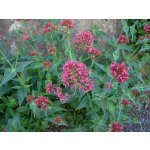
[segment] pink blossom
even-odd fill
[[[117,64],[115,61],[113,65],[112,63],[110,66],[111,73],[114,77],[115,79],[116,77],[117,82],[122,83],[126,81],[127,81],[128,78],[129,80],[129,75],[127,71],[131,68],[127,68],[124,63],[123,61],[121,64]]]
[[[60,99],[61,102],[65,103],[66,99],[67,101],[68,93],[65,93],[63,96],[62,90],[63,89],[61,89],[58,87],[57,87],[51,83],[50,83],[46,85],[46,89],[45,87],[47,93],[55,92],[53,93],[56,94],[58,96],[57,99]]]
[[[57,26],[54,26],[52,22],[47,22],[43,27],[45,28],[43,29],[42,30],[42,31],[44,34],[53,30],[56,30],[57,28]]]
[[[0,34],[0,40],[2,40],[2,34]]]
[[[109,82],[105,84],[106,89],[110,89],[112,86],[113,85]]]
[[[50,47],[48,50],[48,52],[54,54],[52,55],[56,54],[54,52],[56,51],[56,47]]]
[[[28,40],[32,39],[31,36],[23,36],[23,40],[26,42]]]
[[[25,20],[29,22],[29,23],[34,19],[27,19]]]
[[[122,101],[121,99],[121,104],[125,106],[128,106],[130,103],[125,97]]]
[[[149,91],[144,91],[145,94],[149,93],[147,92]]]
[[[67,34],[67,31],[64,29],[62,29],[62,32],[65,34]]]
[[[94,38],[91,32],[89,31],[84,32],[86,31],[81,32],[83,33],[76,34],[76,37],[72,41],[75,46],[74,50],[75,49],[77,49],[77,53],[79,50],[89,51],[92,46],[93,46],[93,42]]]
[[[135,96],[140,93],[136,90],[132,90],[132,94]]]
[[[141,36],[139,36],[139,40],[143,40],[144,38]]]
[[[73,24],[72,19],[64,19],[60,22],[61,26],[66,26],[67,28],[72,29],[74,26],[74,22]]]
[[[62,123],[62,121],[60,117],[58,117],[54,119],[56,125],[57,124]]]
[[[37,53],[36,52],[32,52],[31,55],[32,56],[36,57],[37,55]]]
[[[94,84],[94,83],[91,79],[90,80],[88,76],[91,71],[86,69],[86,65],[82,63],[79,63],[79,61],[73,62],[73,60],[69,60],[67,63],[66,61],[62,69],[63,71],[63,75],[61,75],[62,80],[60,81],[63,81],[63,85],[66,87],[71,86],[71,90],[72,89],[78,85],[79,85],[79,91],[84,90],[84,92],[87,92],[93,90]]]
[[[98,56],[100,55],[100,51],[95,47],[91,47],[93,48],[90,48],[88,52],[90,52],[88,53],[94,56],[92,58],[96,59],[95,55]]]
[[[20,51],[20,49],[15,49],[16,51]]]
[[[26,35],[26,32],[23,32],[23,35]]]
[[[150,100],[150,99],[147,99],[148,103]]]
[[[44,97],[42,94],[42,96],[38,96],[38,99],[36,99],[36,105],[38,106],[42,106],[40,107],[41,111],[48,109],[48,107],[46,105],[50,103],[48,99],[48,97]]]
[[[28,103],[33,101],[37,98],[35,96],[29,95],[27,101]]]
[[[150,25],[147,24],[147,25],[143,27],[143,29],[146,33],[150,34]]]
[[[128,37],[126,37],[123,35],[122,35],[118,38],[117,39],[117,43],[123,43],[127,45],[129,42],[129,41]]]
[[[51,62],[47,61],[45,61],[44,63],[43,61],[43,66],[41,67],[46,68],[50,68],[52,66]]]
[[[123,126],[120,125],[119,122],[113,122],[113,124],[111,126],[111,131],[114,132],[123,132]]]

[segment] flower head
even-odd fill
[[[97,58],[94,56],[99,56],[100,55],[100,51],[95,47],[91,47],[93,48],[90,48],[88,52],[89,52],[89,54],[93,55],[92,58],[94,57],[95,60]]]
[[[111,126],[111,131],[114,132],[123,132],[123,126],[120,125],[119,122],[113,122],[113,124]]]
[[[60,117],[58,117],[54,119],[56,125],[57,124],[62,123],[62,121]]]
[[[36,57],[37,55],[37,53],[36,52],[32,52],[31,55],[32,56]]]
[[[48,109],[49,108],[45,105],[50,103],[48,99],[48,97],[44,97],[42,94],[42,96],[38,96],[38,99],[36,99],[36,105],[38,106],[42,106],[40,107],[41,111]]]
[[[2,40],[2,34],[0,34],[0,40]]]
[[[65,93],[63,96],[62,89],[60,89],[60,88],[55,86],[54,84],[50,83],[46,85],[46,89],[45,87],[47,93],[55,92],[53,93],[56,94],[58,96],[57,99],[60,99],[61,102],[65,103],[65,101],[66,101],[68,97],[68,93]]]
[[[29,103],[35,100],[37,98],[35,96],[29,95],[27,101]]]
[[[64,29],[62,29],[62,32],[65,34],[67,34],[67,31]]]
[[[148,102],[150,102],[150,99],[147,99]]]
[[[43,29],[42,30],[42,31],[44,34],[53,30],[56,30],[57,28],[57,26],[54,26],[52,22],[47,22],[43,27],[45,28]]]
[[[149,93],[147,92],[149,91],[144,91],[145,94]]]
[[[117,39],[117,43],[123,43],[127,45],[129,42],[129,41],[128,37],[126,37],[123,35],[122,35],[118,38]]]
[[[74,26],[74,22],[73,24],[72,19],[64,19],[60,22],[61,26],[66,26],[67,28],[72,29]]]
[[[45,61],[44,63],[43,61],[43,66],[41,67],[46,68],[50,68],[52,66],[51,62],[47,61]]]
[[[89,31],[84,32],[86,31],[81,32],[83,33],[76,34],[76,37],[72,40],[74,41],[72,41],[75,46],[75,50],[76,48],[78,53],[79,50],[85,50],[83,51],[87,50],[88,52],[93,45],[93,42],[94,38],[91,32]]]
[[[117,82],[122,83],[126,81],[127,81],[128,78],[129,80],[129,75],[127,71],[131,68],[128,68],[126,67],[124,62],[120,63],[122,64],[117,64],[115,61],[114,63],[110,65],[111,74],[115,77],[114,78],[118,79],[117,80]]]
[[[143,40],[144,38],[141,36],[139,36],[139,40]]]
[[[79,85],[79,91],[84,90],[84,92],[87,92],[93,90],[94,84],[94,83],[91,79],[90,80],[88,76],[91,71],[86,69],[86,65],[83,63],[79,63],[79,61],[73,62],[73,60],[69,60],[67,63],[66,61],[62,69],[63,71],[63,75],[61,75],[62,80],[60,81],[63,81],[63,85],[66,87],[71,86],[71,90],[72,89],[78,85]]]
[[[110,89],[112,86],[113,85],[109,82],[105,84],[106,89]]]
[[[136,90],[132,90],[132,94],[135,96],[140,93]]]
[[[122,101],[121,99],[121,104],[125,106],[128,106],[130,103],[125,97]]]
[[[20,49],[15,49],[16,51],[20,51]]]
[[[32,39],[31,36],[23,36],[23,40],[26,42],[28,40]]]
[[[147,25],[143,27],[143,30],[148,34],[150,34],[150,25],[147,24]]]
[[[54,56],[56,49],[56,47],[50,47],[48,50],[48,52],[53,54]]]

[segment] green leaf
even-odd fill
[[[92,110],[87,113],[86,115],[88,115],[98,112],[100,110],[99,106],[95,106]]]
[[[42,79],[38,79],[37,82],[37,87],[38,91],[40,91],[42,84]]]
[[[92,71],[89,75],[91,76],[89,77],[93,77],[91,78],[95,77],[99,79],[101,82],[101,79],[99,75],[98,75],[96,71]]]
[[[35,116],[37,108],[35,101],[34,101],[30,103],[29,104],[30,107],[33,112],[34,117],[35,119]]]
[[[123,29],[126,34],[126,37],[128,37],[129,27],[130,26],[124,26]]]
[[[11,88],[7,88],[2,86],[1,88],[0,86],[0,96],[1,96],[7,92],[11,90]]]
[[[9,38],[15,35],[19,35],[20,34],[16,31],[13,31],[9,37]]]
[[[107,71],[107,70],[106,66],[99,64],[95,62],[94,63],[105,72]]]
[[[25,97],[28,92],[28,89],[26,88],[22,88],[24,87],[20,88],[18,91],[17,89],[18,101],[20,107]]]
[[[114,94],[113,96],[107,98],[107,100],[111,101],[115,103],[117,102],[117,98]]]
[[[79,102],[81,100],[84,95],[85,95],[84,90],[81,90],[79,93]]]
[[[145,83],[140,72],[136,71],[136,73],[139,79],[144,83]]]
[[[9,69],[5,70],[3,79],[2,80],[0,84],[0,87],[10,80],[11,79],[16,76],[16,72],[15,69],[10,69],[8,70]]]
[[[14,128],[14,125],[17,130],[20,126],[20,115],[18,111],[13,118],[12,121],[12,125]]]
[[[121,47],[121,49],[123,49],[134,52],[134,51],[130,46],[123,44]]]
[[[100,31],[96,31],[96,32],[95,36],[100,37],[104,35],[105,36],[107,36],[104,32]]]
[[[28,106],[21,106],[16,109],[16,110],[20,112],[26,112],[28,110]]]
[[[107,108],[108,106],[109,111],[114,118],[116,118],[115,109],[115,107],[114,107],[112,102],[108,102],[107,104]]]
[[[42,43],[46,40],[45,39],[44,37],[39,35],[35,35],[33,38],[36,43]]]
[[[133,39],[135,31],[135,24],[132,26],[130,26],[130,31],[132,38]]]
[[[83,108],[87,106],[88,106],[89,100],[87,96],[85,96],[80,103],[76,109],[76,111],[79,109]]]
[[[26,67],[34,61],[26,61],[24,62],[18,62],[16,68],[16,72],[22,72],[24,69]]]

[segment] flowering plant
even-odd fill
[[[149,77],[145,81],[142,77],[140,69],[149,59],[149,55],[145,53],[146,56],[138,61],[136,65],[134,61],[134,51],[130,45],[129,47],[130,41],[129,30],[128,30],[126,21],[122,20],[123,28],[125,35],[121,35],[117,38],[114,37],[110,38],[103,32],[99,31],[97,25],[91,26],[89,31],[84,31],[74,36],[74,40],[70,41],[70,36],[75,28],[73,20],[69,19],[58,20],[52,19],[42,19],[37,21],[41,26],[41,31],[37,31],[32,22],[32,19],[18,19],[13,21],[15,25],[17,20],[22,23],[23,29],[16,28],[10,36],[11,37],[17,35],[20,40],[20,45],[15,52],[10,52],[3,42],[3,35],[0,34],[0,57],[1,61],[0,78],[0,113],[2,117],[0,121],[0,131],[39,131],[44,130],[49,127],[48,123],[51,122],[59,126],[64,125],[71,128],[63,131],[75,131],[79,132],[88,131],[100,132],[105,131],[122,132],[125,125],[124,123],[138,123],[138,120],[128,117],[128,113],[133,104],[138,105],[140,110],[140,103],[139,99],[142,97],[148,105],[149,100],[146,92],[150,90]],[[94,40],[95,37],[102,37],[110,44],[111,49],[107,50]],[[47,55],[43,56],[36,45],[41,43],[46,43]],[[29,25],[31,25],[38,35],[32,35],[29,29]],[[147,25],[144,29],[147,35],[149,28]],[[32,48],[32,52],[27,53],[29,46]],[[82,50],[85,55],[79,55]],[[67,122],[67,118],[71,119],[71,122]],[[137,100],[135,100],[135,96],[139,96]],[[101,57],[105,57],[106,58],[102,61]]]

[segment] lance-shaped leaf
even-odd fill
[[[16,70],[14,69],[7,69],[6,71],[5,69],[4,76],[2,79],[1,84],[0,82],[0,87],[10,80],[11,79],[16,76]]]
[[[27,61],[25,62],[18,62],[16,68],[16,72],[22,72],[24,69],[26,67],[34,61]]]

